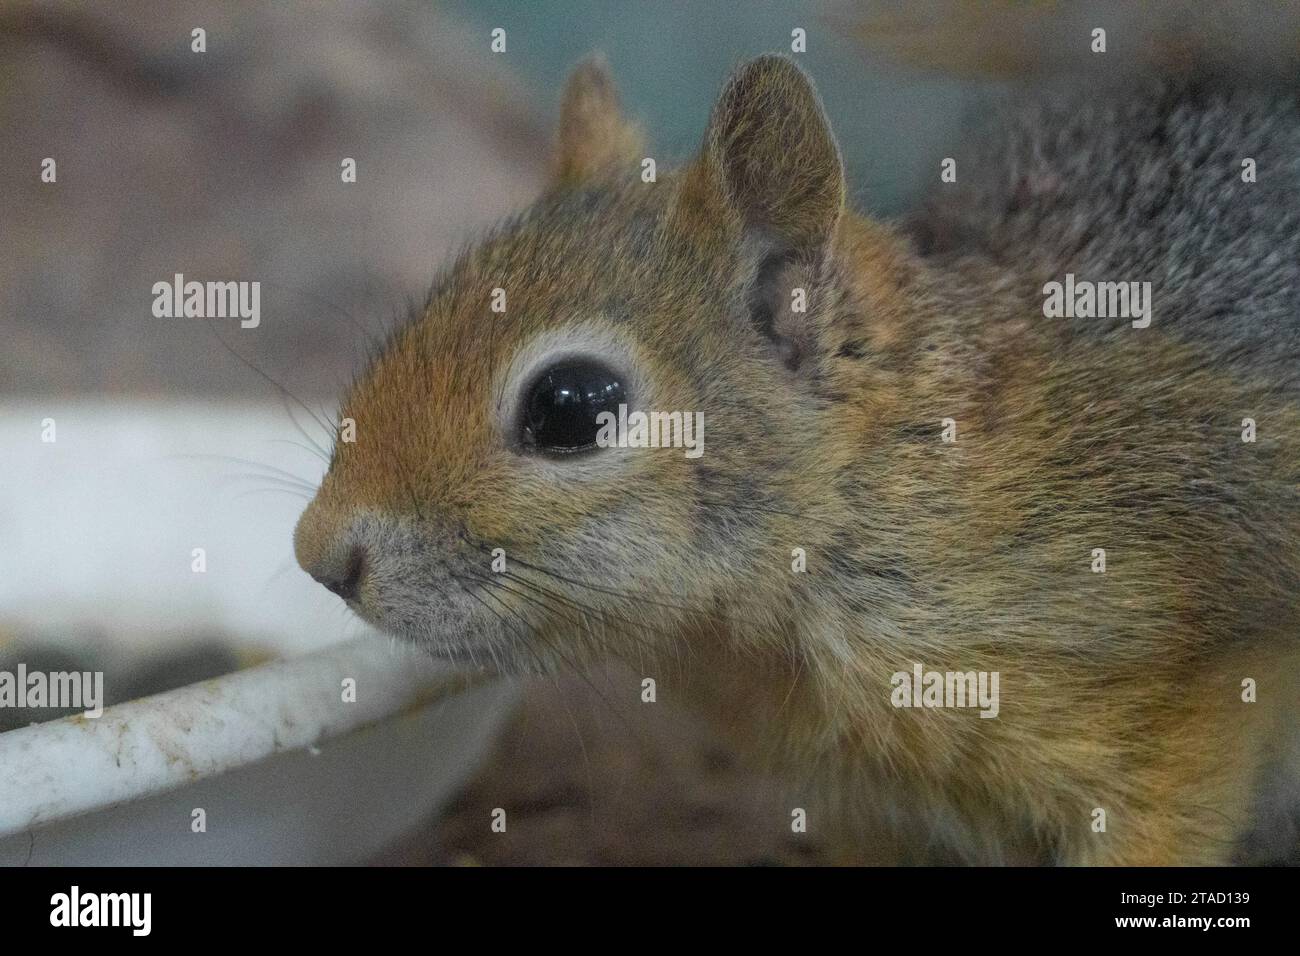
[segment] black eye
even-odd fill
[[[569,453],[594,447],[600,427],[596,417],[602,412],[617,414],[619,405],[626,402],[625,389],[619,376],[603,366],[588,361],[574,360],[551,367],[536,380],[527,394],[523,411],[522,436],[525,446],[555,453]]]

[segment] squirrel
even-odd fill
[[[1294,853],[1293,813],[1300,709],[1300,235],[1300,101],[1294,93],[1169,81],[1011,108],[912,222],[882,224],[849,209],[841,153],[812,80],[788,58],[769,54],[743,64],[725,84],[695,158],[643,181],[644,133],[623,114],[608,66],[594,58],[576,68],[563,95],[553,176],[537,202],[462,254],[342,397],[355,440],[336,441],[325,478],[294,532],[298,563],[365,620],[442,658],[508,673],[548,673],[617,658],[713,715],[741,749],[787,779],[792,797],[848,862],[884,827],[963,862],[1155,865],[1240,863],[1251,846]],[[597,442],[600,416],[618,408],[701,411],[710,437],[702,456]],[[1150,282],[1150,319],[1046,315],[1045,287],[1070,275],[1081,281]],[[996,714],[922,693],[900,706],[899,688],[920,673],[997,675]],[[1243,156],[1257,161],[1258,182],[1240,177]]]

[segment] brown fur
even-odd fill
[[[449,656],[521,669],[568,667],[613,654],[659,680],[661,696],[684,696],[715,712],[743,748],[788,773],[792,798],[855,859],[855,840],[879,823],[947,846],[950,859],[1140,864],[1225,862],[1252,821],[1252,802],[1276,743],[1295,731],[1300,669],[1296,592],[1300,578],[1300,410],[1269,387],[1219,370],[1213,357],[1157,336],[1106,341],[1075,339],[1042,315],[1041,300],[992,264],[973,260],[939,272],[890,229],[847,212],[839,153],[808,79],[786,60],[768,56],[744,66],[721,96],[699,157],[678,175],[640,183],[638,137],[620,116],[604,70],[584,65],[566,95],[556,184],[534,209],[492,234],[441,279],[424,313],[400,332],[343,401],[342,414],[357,421],[357,443],[337,445],[331,468],[295,535],[300,564],[320,577],[338,566],[347,547],[367,548],[367,574],[353,608],[378,625]],[[698,463],[671,451],[604,450],[584,461],[539,461],[515,447],[508,412],[529,350],[549,335],[594,344],[635,370],[642,408],[704,410],[709,444]],[[991,721],[970,710],[895,709],[889,677],[917,660],[929,670],[1001,672],[1001,715]],[[487,572],[490,548],[504,548],[513,578]],[[1261,423],[1256,445],[1239,440],[1243,415]],[[487,309],[495,287],[510,297],[506,316]],[[808,289],[808,313],[790,312],[794,287]],[[1091,549],[1106,548],[1107,573],[1090,572]],[[791,573],[791,549],[806,549],[808,573]],[[1241,681],[1258,680],[1259,703],[1242,703]],[[957,420],[957,443],[940,442],[943,418]],[[1093,808],[1107,811],[1107,832],[1092,832]]]

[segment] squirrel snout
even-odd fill
[[[357,600],[367,568],[368,559],[365,547],[341,533],[332,513],[313,502],[300,519],[294,535],[294,548],[299,565],[315,580],[333,593],[348,601]]]
[[[357,597],[362,579],[365,571],[366,557],[364,549],[360,546],[353,546],[348,552],[342,562],[324,562],[305,568],[311,577],[330,591],[347,601],[353,600]]]

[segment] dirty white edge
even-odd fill
[[[77,715],[0,734],[0,836],[163,791],[287,750],[306,747],[388,717],[406,708],[465,689],[468,679],[383,640],[361,639],[298,658],[268,664],[106,709],[98,719]],[[343,679],[355,679],[356,702],[344,703]]]

